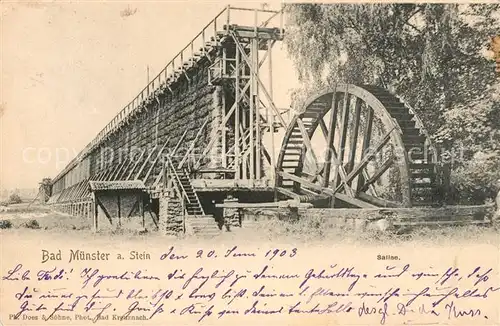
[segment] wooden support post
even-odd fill
[[[96,195],[96,201],[98,205],[103,211],[111,225],[113,224],[112,221],[111,215],[109,213],[105,207]]]
[[[261,121],[260,112],[259,85],[259,84],[254,80],[255,85],[254,86],[252,97],[252,101],[254,102],[255,110],[256,135],[255,159],[256,161],[256,179],[261,179],[261,174],[262,170],[261,163],[261,132],[260,119]],[[253,65],[252,69],[259,69],[258,53],[259,55],[258,46],[258,39],[254,38],[252,41],[253,45]]]
[[[118,219],[118,225],[121,226],[121,205],[120,194],[117,194],[117,203]]]
[[[369,154],[367,153],[370,147],[371,138],[373,123],[373,115],[374,113],[372,108],[367,106],[366,109],[367,109],[366,124],[365,126],[363,140],[361,157],[364,157]],[[365,182],[365,178],[363,174],[358,175],[357,186],[357,191],[361,191],[362,188]]]
[[[147,164],[149,160],[155,151],[157,147],[155,146],[151,152],[148,155],[146,159],[143,163],[139,170],[135,176],[134,179],[137,180],[139,179],[140,175]]]
[[[139,213],[142,219],[142,226],[145,227],[145,223],[144,208],[144,199],[141,193],[138,197],[139,203],[138,208],[139,206]]]
[[[339,163],[343,166],[344,161],[345,145],[346,144],[349,119],[350,98],[350,94],[348,92],[347,87],[344,94],[343,104],[342,121],[342,127],[340,137],[339,145],[339,149],[338,153],[339,155],[338,159]]]
[[[253,69],[252,65],[247,62],[251,74],[249,84],[250,82],[250,91],[249,95],[250,101],[249,105],[250,113],[249,121],[250,123],[249,129],[250,133],[250,140],[249,138],[250,146],[250,174],[249,178],[254,181],[255,177],[255,138],[254,134],[255,130],[255,110],[254,95],[253,97],[254,91],[255,86]],[[251,48],[251,57],[253,54],[253,45]],[[242,55],[246,55],[243,52]]]
[[[235,127],[234,152],[234,167],[236,171],[235,176],[236,180],[240,179],[241,168],[240,167],[240,133],[241,121],[239,104],[236,100],[235,105],[235,124],[234,129]],[[235,71],[236,75],[235,82],[235,99],[239,99],[240,85],[240,58],[239,51],[237,48],[236,52]]]
[[[98,230],[98,207],[97,198],[95,194],[96,193],[92,193],[93,205],[93,222],[94,232],[97,232]]]
[[[361,110],[362,100],[358,97],[355,104],[354,121],[354,126],[351,135],[351,139],[350,143],[351,143],[348,155],[348,158],[346,172],[349,173],[351,172],[353,168],[355,163],[356,153],[358,138]],[[347,184],[351,185],[351,181]]]
[[[266,119],[268,115],[269,117],[269,127],[271,139],[271,151],[270,155],[271,165],[271,183],[274,184],[276,176],[276,167],[275,150],[274,127],[274,114],[272,111],[270,115],[266,106]],[[269,67],[269,94],[272,101],[273,99],[273,83],[272,79],[273,75],[272,70],[272,47],[273,43],[272,40],[268,40],[268,57],[269,63],[268,61]],[[277,192],[275,189],[274,196],[274,200],[277,201]]]

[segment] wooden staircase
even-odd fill
[[[182,198],[185,204],[185,211],[186,215],[205,215],[204,211],[198,196],[190,180],[189,176],[187,172],[184,168],[178,168],[178,162],[167,156],[167,161],[169,173],[171,176],[175,186],[178,192]]]
[[[187,233],[191,233],[196,235],[209,236],[213,236],[218,234],[221,232],[213,216],[211,215],[206,215],[197,193],[192,184],[187,170],[183,168],[178,168],[180,162],[167,156],[168,169],[175,187],[182,198],[185,208],[184,212],[185,224],[185,229]]]
[[[216,236],[222,233],[214,219],[213,215],[204,215],[200,216],[187,216],[186,221],[186,233],[195,235],[204,236]]]

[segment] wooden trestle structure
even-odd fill
[[[175,222],[176,216],[198,217],[199,227],[209,225],[219,213],[218,208],[229,193],[242,203],[269,202],[292,199],[298,202],[308,202],[318,207],[354,207],[359,208],[433,206],[443,188],[434,150],[421,122],[408,105],[386,90],[366,85],[338,85],[317,94],[307,101],[302,111],[289,122],[283,116],[286,111],[277,107],[273,101],[272,47],[284,37],[282,11],[243,9],[228,6],[203,28],[169,63],[86,147],[53,181],[51,198],[47,201],[55,208],[76,215],[97,216],[96,198],[89,184],[104,182],[101,189],[115,189],[120,182],[141,181],[140,195],[129,198],[144,198],[145,205],[139,205],[141,216],[147,210],[157,226],[163,220]],[[279,155],[275,158],[275,133],[280,129],[286,131]],[[112,225],[113,212],[110,198],[98,201]],[[246,26],[235,24],[235,13],[245,13],[253,23]],[[118,198],[118,215],[125,211],[132,217],[134,207],[122,208],[124,199]],[[118,158],[117,152],[122,150],[127,154]],[[263,141],[264,137],[271,140],[267,146]]]

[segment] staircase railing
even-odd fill
[[[176,187],[182,198],[188,202],[190,204],[197,204],[200,208],[202,212],[202,215],[205,215],[204,210],[198,197],[193,187],[193,193],[195,197],[196,201],[196,202],[191,201],[191,200],[188,195],[186,190],[183,185],[178,172],[175,165],[171,159],[169,155],[167,155],[167,162],[169,169],[172,173],[174,175]]]
[[[167,164],[169,165],[169,169],[172,173],[174,175],[175,179],[176,186],[180,192],[181,196],[189,202],[190,202],[189,198],[185,189],[183,185],[173,163],[168,155],[167,156]]]

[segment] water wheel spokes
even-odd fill
[[[416,201],[429,199],[429,194],[412,196],[412,191],[418,188],[430,189],[432,195],[433,182],[418,182],[417,177],[428,177],[432,179],[432,171],[419,171],[422,165],[434,167],[425,160],[410,161],[407,150],[424,147],[425,139],[415,126],[411,112],[395,97],[385,90],[367,86],[363,87],[343,84],[322,92],[308,100],[300,114],[293,118],[285,134],[277,164],[276,188],[287,196],[306,201],[321,201],[327,199],[330,207],[411,207]]]

